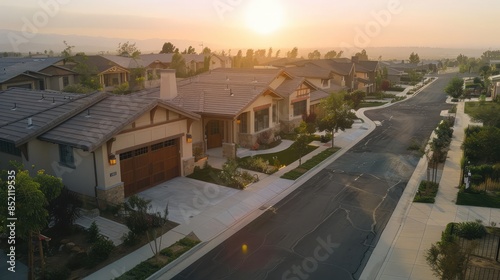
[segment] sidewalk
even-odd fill
[[[477,219],[482,220],[484,224],[488,225],[492,222],[500,222],[500,209],[495,209],[467,206],[460,206],[455,204],[460,176],[460,160],[462,156],[461,146],[464,136],[464,130],[470,122],[470,118],[464,114],[464,102],[460,102],[457,107],[457,111],[454,132],[447,160],[444,167],[436,200],[434,204],[416,203],[412,202],[420,181],[426,178],[426,157],[421,159],[385,229],[370,258],[360,278],[364,280],[373,279],[394,280],[413,279],[436,279],[425,260],[425,254],[431,244],[440,240],[442,232],[448,223],[453,222],[473,221]]]

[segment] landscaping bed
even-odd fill
[[[330,148],[314,156],[303,164],[296,168],[288,172],[281,176],[281,178],[293,180],[295,180],[301,176],[309,170],[316,166],[332,155],[340,149],[341,148]]]
[[[500,208],[500,193],[478,192],[476,193],[461,191],[458,192],[456,204],[459,205],[464,205],[484,207],[493,208]]]
[[[186,177],[198,180],[223,186],[229,187],[237,189],[244,189],[250,184],[259,180],[253,176],[249,172],[240,170],[238,164],[236,160],[230,160],[223,165],[223,170],[214,168],[207,164],[203,169],[195,167],[194,173]]]
[[[437,194],[439,186],[439,184],[437,183],[432,182],[423,180],[420,184],[414,199],[413,202],[428,203],[433,203],[435,202],[435,198]]]
[[[176,259],[188,251],[195,246],[201,242],[193,235],[191,235],[180,240],[175,243],[167,248],[161,250],[159,255],[142,262],[121,276],[114,279],[119,280],[137,280],[146,279],[156,272]]]

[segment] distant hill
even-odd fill
[[[144,40],[138,40],[131,38],[116,38],[98,37],[75,35],[47,34],[37,34],[31,39],[26,39],[21,32],[0,29],[0,52],[5,52],[16,51],[24,53],[33,52],[31,53],[42,52],[52,50],[58,55],[65,47],[63,41],[65,41],[70,45],[75,46],[74,52],[84,52],[88,54],[96,54],[102,52],[115,53],[119,43],[123,43],[128,41],[131,43],[136,43],[136,47],[143,53],[158,53],[165,42],[171,42],[181,50],[189,46],[193,46],[197,51],[201,51],[201,41],[182,40],[172,39],[161,39],[157,38]],[[18,45],[18,50],[15,50],[8,36],[22,39]],[[211,48],[215,48],[218,46],[205,44]],[[24,42],[25,38],[28,42]]]
[[[95,54],[103,52],[113,54],[115,53],[119,43],[127,42],[136,43],[137,48],[143,53],[158,53],[165,42],[171,42],[182,51],[189,46],[193,46],[200,53],[202,41],[173,39],[164,39],[156,38],[144,40],[138,40],[131,38],[113,38],[75,35],[47,34],[38,33],[32,39],[26,39],[21,32],[0,29],[0,53],[6,52],[17,51],[23,53],[33,52],[33,53],[53,50],[55,54],[59,54],[65,47],[62,41],[66,41],[70,45],[75,46],[74,52],[84,52],[88,54]],[[479,57],[487,49],[430,48],[432,47],[367,47],[366,50],[370,59],[376,60],[381,56],[383,60],[398,59],[396,60],[408,59],[411,52],[417,52],[421,59],[431,59],[456,58],[460,53],[470,57]],[[301,48],[299,45],[299,56],[306,58],[308,53],[318,49],[322,55],[331,50],[340,51],[341,47],[335,47]],[[223,42],[216,43],[210,42],[204,42],[204,45],[209,47],[214,51],[219,51],[223,49],[227,51],[232,47],[223,45]],[[18,44],[18,50],[16,50],[8,37],[22,38],[22,43]],[[357,50],[354,49],[344,53],[343,57],[351,57]],[[282,47],[281,57],[285,56],[288,50]],[[233,56],[237,53],[238,48],[233,48]],[[247,47],[257,49],[252,46]],[[289,49],[293,49],[292,45]],[[280,49],[276,47],[275,50]]]

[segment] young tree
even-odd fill
[[[428,249],[426,256],[426,260],[434,273],[434,275],[444,280],[465,279],[465,274],[472,254],[477,244],[476,242],[467,243],[463,249],[453,237],[449,242],[442,241],[432,244],[430,249]]]
[[[64,64],[73,60],[70,58],[73,56],[72,51],[75,46],[70,45],[65,41],[63,41],[63,42],[65,46],[64,50],[61,53],[61,54],[63,57],[64,58],[63,61]]]
[[[309,137],[308,126],[306,122],[302,121],[299,126],[294,130],[297,134],[295,141],[293,144],[293,149],[299,156],[299,166],[300,166],[302,162],[301,163],[302,157],[306,154],[308,143],[309,145]]]
[[[448,84],[445,89],[445,92],[450,96],[453,98],[459,98],[462,96],[463,92],[463,88],[464,82],[462,78],[458,77],[454,77]]]
[[[354,121],[357,118],[354,112],[351,111],[351,107],[349,105],[345,100],[345,92],[338,93],[331,93],[329,97],[321,101],[320,105],[323,113],[323,117],[319,120],[318,127],[320,131],[325,131],[332,133],[332,147],[334,147],[334,133],[339,131],[339,129],[344,132],[346,128],[351,128]]]
[[[167,42],[165,43],[164,43],[161,52],[160,50],[160,54],[171,53],[175,53],[179,52],[179,49],[174,46],[171,42]]]

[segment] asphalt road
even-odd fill
[[[424,143],[441,120],[440,112],[451,107],[444,103],[446,97],[442,90],[453,75],[445,75],[439,79],[415,97],[387,108],[369,111],[365,114],[371,119],[382,123],[373,132],[329,166],[321,171],[276,205],[273,210],[268,211],[177,275],[174,279],[287,279],[291,280],[312,279],[358,279],[366,263],[419,160],[419,156],[407,149],[412,142]]]

